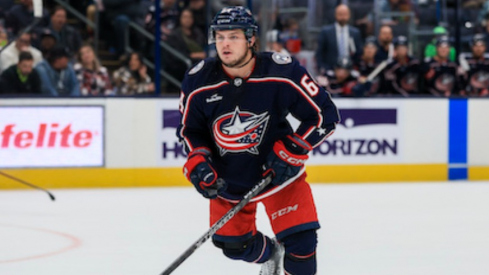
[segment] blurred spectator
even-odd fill
[[[325,73],[324,72],[333,68],[337,61],[338,57],[348,57],[354,60],[358,60],[363,46],[360,33],[358,29],[347,24],[350,18],[350,9],[345,5],[341,4],[336,8],[335,15],[336,22],[334,24],[323,27],[318,38],[318,47],[316,53],[316,60],[319,72]]]
[[[74,66],[75,73],[80,84],[81,96],[105,96],[113,94],[112,83],[107,69],[100,64],[100,62],[96,56],[93,47],[87,44],[81,47],[77,56],[77,62]]]
[[[7,13],[5,22],[5,26],[9,35],[16,35],[22,30],[28,26],[34,21],[33,6],[33,0],[20,0],[18,4],[14,5]],[[46,26],[49,21],[49,14],[47,10],[43,8],[43,16],[40,23],[38,23],[38,27]]]
[[[76,29],[66,24],[67,17],[66,10],[60,6],[56,6],[53,10],[51,14],[49,27],[48,27],[56,38],[57,44],[59,46],[65,47],[72,56],[78,51],[82,44],[82,40],[80,32]]]
[[[32,54],[24,51],[19,54],[18,63],[11,66],[7,69],[1,74],[0,83],[0,94],[23,95],[41,95],[41,81],[39,76],[37,72],[33,68],[34,60]]]
[[[378,36],[377,47],[377,51],[375,57],[375,61],[378,63],[382,62],[383,60],[392,59],[394,53],[393,38],[392,28],[388,25],[384,25],[380,27]]]
[[[484,32],[484,37],[486,48],[486,53],[489,52],[489,46],[488,48],[489,42],[489,21],[488,24],[485,25]]]
[[[286,48],[285,50],[284,44],[280,37],[280,32],[277,30],[271,30],[267,32],[267,44],[266,51],[276,52],[280,53],[284,55],[290,55]]]
[[[151,77],[147,74],[147,70],[146,66],[142,63],[142,56],[138,53],[132,52],[134,53],[129,54],[125,61],[125,65],[114,72],[113,76],[113,80],[115,84],[115,95],[139,95],[152,93],[156,90],[153,81],[152,83]]]
[[[355,21],[355,25],[363,26],[362,27],[365,31],[366,35],[373,35],[374,31],[375,14],[380,19],[379,22],[383,25],[390,25],[405,24],[411,20],[410,16],[400,16],[398,15],[394,16],[389,13],[396,12],[414,12],[414,23],[417,24],[419,20],[418,19],[418,9],[416,3],[417,1],[414,2],[410,0],[380,0],[374,2],[377,3],[377,8],[375,8],[364,17]]]
[[[385,89],[382,89],[384,93],[388,94],[401,95],[405,97],[415,94],[420,94],[418,82],[420,62],[415,58],[408,55],[408,39],[404,36],[400,36],[394,41],[395,51],[394,57],[384,70],[385,80],[386,84]]]
[[[430,93],[436,96],[443,96],[447,97],[458,92],[460,88],[459,85],[459,76],[457,64],[449,60],[450,44],[448,36],[441,36],[437,41],[436,56],[426,58],[421,71],[425,81],[425,89]]]
[[[377,11],[381,13],[380,19],[382,24],[393,25],[399,24],[399,23],[403,24],[408,22],[412,19],[407,15],[403,16],[393,16],[388,13],[395,12],[414,12],[414,18],[415,22],[417,25],[418,19],[417,20],[418,12],[416,5],[410,0],[380,0],[379,7],[379,11]],[[373,17],[370,18],[373,19]]]
[[[43,58],[47,58],[48,53],[55,47],[57,42],[56,37],[51,30],[46,28],[47,29],[43,29],[39,36],[39,44],[38,48],[39,48],[42,54]]]
[[[126,29],[129,22],[134,21],[138,22],[142,20],[143,14],[142,8],[140,0],[102,0],[101,6],[107,20],[112,28],[106,31],[112,46],[118,55],[122,55],[125,51],[126,35]]]
[[[9,40],[8,41],[8,36],[4,28],[2,27],[4,26],[0,26],[0,49],[1,49],[7,45]]]
[[[31,33],[25,33],[18,37],[16,41],[12,43],[3,50],[0,55],[0,71],[4,71],[11,66],[18,63],[19,55],[21,51],[27,51],[31,53],[33,57],[34,62],[34,66],[41,62],[43,58],[41,52],[37,49],[31,46]]]
[[[339,57],[335,65],[333,70],[326,71],[325,75],[318,77],[318,84],[325,87],[329,91],[332,96],[353,97],[364,96],[369,89],[371,84],[367,83],[363,84],[358,81],[358,73],[353,70],[353,65],[351,60],[347,57]]]
[[[86,16],[88,20],[94,23],[96,22],[97,11],[98,12],[101,10],[102,6],[102,0],[95,0],[90,3],[89,3],[86,8]],[[87,33],[89,37],[92,37],[94,33],[94,29],[92,29],[88,24],[86,27]]]
[[[74,71],[69,63],[70,55],[68,51],[63,47],[56,46],[49,53],[46,60],[44,60],[35,67],[41,79],[41,91],[44,96],[80,96],[80,86]]]
[[[489,96],[489,55],[485,53],[486,49],[485,37],[481,34],[475,34],[471,42],[472,54],[462,54],[459,56],[460,62],[460,66],[463,71],[463,87],[464,89],[461,93],[468,96]]]
[[[193,25],[193,15],[191,10],[187,8],[188,9],[183,9],[180,15],[178,27],[173,30],[167,41],[169,45],[189,59],[190,59],[193,64],[207,57],[202,45],[205,44],[206,38],[200,30]],[[171,64],[169,67],[169,73],[178,80],[183,80],[186,70],[188,69],[187,64],[170,53],[166,53],[164,56],[166,64]],[[179,87],[174,87],[170,86],[168,89],[179,93]]]
[[[14,0],[0,0],[0,19],[4,20],[6,16],[7,11],[15,5]]]
[[[160,14],[160,21],[161,39],[166,41],[169,36],[178,23],[179,12],[175,4],[175,0],[161,0],[160,5],[161,9]],[[154,33],[156,26],[155,7],[153,4],[149,9],[145,19],[145,27],[149,32]]]
[[[206,9],[205,0],[190,0],[188,6],[189,9],[192,10],[194,17],[194,26],[198,28],[204,35],[207,35],[207,24]]]
[[[425,58],[432,57],[436,56],[437,50],[437,45],[436,47],[437,40],[441,37],[443,37],[448,36],[448,32],[445,28],[441,26],[438,26],[433,29],[434,38],[432,40],[425,48],[424,56]],[[449,59],[451,61],[455,61],[456,59],[456,52],[454,47],[450,46]]]
[[[204,50],[204,47],[207,43],[207,39],[205,34],[200,31],[194,24],[193,14],[190,9],[183,9],[179,17],[178,25],[172,32],[170,41],[168,41],[174,48],[189,56],[194,63],[206,57]]]
[[[367,77],[374,71],[378,64],[375,60],[375,55],[377,51],[377,42],[375,36],[369,36],[365,41],[365,46],[364,44],[362,55],[359,61],[357,61],[354,67],[357,72],[358,70],[359,76],[359,80],[361,84],[367,81]],[[376,94],[381,86],[381,82],[382,74],[379,74],[369,81],[372,83],[372,84],[367,94],[369,96]]]
[[[299,25],[298,21],[294,18],[288,18],[285,22],[284,26],[280,33],[280,37],[281,41],[285,44],[287,51],[293,54],[297,53],[301,50],[302,44],[302,40],[299,34]]]
[[[482,26],[486,26],[486,28],[489,24],[488,25],[489,11],[489,1],[485,1],[481,8],[480,8],[477,20]]]

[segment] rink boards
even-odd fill
[[[83,187],[170,186],[188,185],[181,172],[185,157],[182,145],[178,142],[175,133],[179,118],[178,98],[88,98],[84,99],[0,99],[0,168],[7,173],[48,188]],[[457,99],[423,98],[419,99],[335,99],[342,119],[335,133],[311,153],[307,168],[309,182],[379,182],[402,181],[438,181],[464,179],[475,180],[489,180],[489,132],[488,99]],[[0,177],[0,188],[21,188],[18,183]]]

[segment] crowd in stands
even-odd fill
[[[453,40],[444,26],[437,26],[433,28],[433,39],[425,46],[422,57],[410,55],[410,44],[406,36],[402,35],[395,36],[393,25],[401,24],[410,18],[416,20],[417,9],[409,3],[401,0],[388,0],[381,11],[413,11],[414,17],[384,20],[378,29],[376,37],[370,35],[363,39],[365,32],[352,25],[350,8],[343,4],[336,6],[334,15],[335,21],[322,27],[318,37],[315,52],[315,58],[317,69],[317,80],[320,85],[325,87],[333,96],[343,97],[428,96],[465,96],[478,97],[489,96],[489,47],[485,47],[489,41],[489,24],[486,24],[486,31],[471,35],[468,48],[470,52],[457,54],[453,45]],[[287,51],[292,49],[287,46],[286,41],[281,41]],[[273,43],[272,31],[269,38]],[[275,51],[284,51],[279,48]],[[404,8],[399,7],[404,4]]]
[[[145,42],[137,34],[126,38],[128,22],[134,22],[152,34],[157,28],[161,34],[159,38],[194,64],[212,54],[207,41],[207,9],[205,0],[156,0],[160,7],[160,13],[156,14],[155,0],[92,0],[68,1],[71,5],[94,22],[97,12],[99,16],[100,35],[104,40],[107,49],[120,64],[118,68],[108,68],[103,66],[93,45],[94,30],[87,25],[69,23],[69,15],[66,9],[49,0],[44,1],[43,16],[38,19],[33,17],[33,0],[0,0],[0,95],[29,96],[139,96],[159,94],[160,87],[155,87],[152,70],[146,66],[144,60],[154,58],[154,42]],[[487,55],[489,38],[489,1],[473,4],[482,7],[478,13],[481,26],[488,26],[470,37],[470,53],[456,53],[453,43],[453,35],[447,26],[436,26],[432,28],[433,38],[423,50],[423,56],[413,56],[410,42],[405,35],[399,35],[399,27],[403,28],[409,23],[418,24],[422,19],[423,8],[419,4],[422,0],[388,0],[378,1],[377,14],[373,12],[372,1],[362,2],[351,0],[348,5],[320,1],[317,12],[323,12],[320,31],[310,40],[311,33],[304,30],[304,17],[282,16],[275,14],[273,30],[266,32],[266,50],[294,56],[304,49],[315,52],[315,70],[313,74],[319,84],[328,89],[333,96],[356,97],[391,96],[487,96],[489,84],[489,60]],[[188,65],[185,60],[162,49],[162,69],[177,80],[182,80]],[[247,1],[241,0],[212,0],[212,14],[227,5],[245,5]],[[178,93],[180,88],[168,81],[163,93]],[[374,16],[382,15],[381,25],[376,26]],[[389,12],[404,12],[403,16],[389,16]],[[128,40],[134,50],[130,53],[125,47]],[[28,32],[23,33],[24,28],[36,23]],[[370,8],[357,8],[368,3]],[[289,0],[297,4],[305,4],[300,1]]]

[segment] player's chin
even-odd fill
[[[231,68],[235,67],[239,64],[238,63],[237,61],[228,61],[222,60],[222,62],[226,67]]]

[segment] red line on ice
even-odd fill
[[[19,258],[10,259],[4,260],[0,259],[0,263],[8,263],[24,261],[42,258],[48,257],[63,253],[76,248],[82,244],[81,240],[74,236],[64,233],[46,229],[14,225],[0,224],[0,226],[18,228],[47,233],[68,239],[72,242],[69,245],[60,249],[50,252],[35,255]]]

